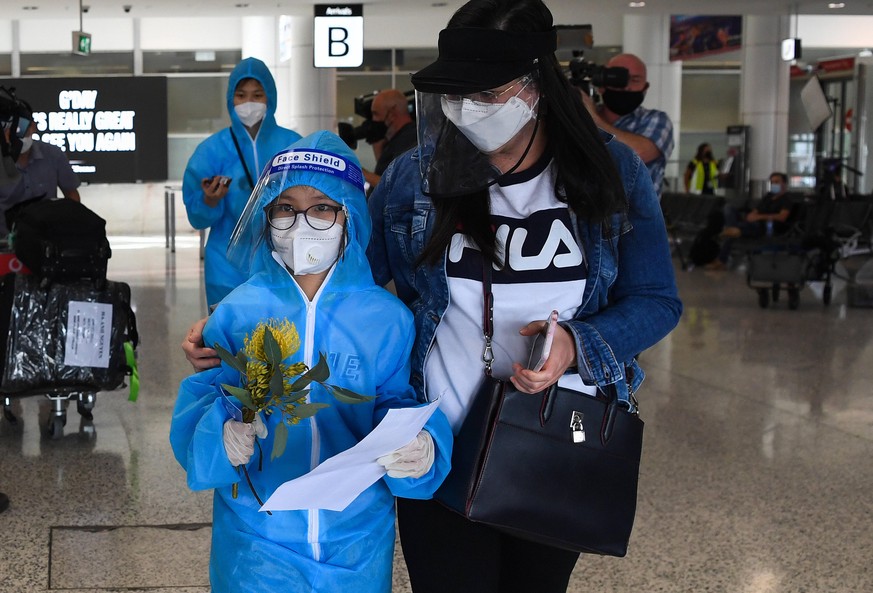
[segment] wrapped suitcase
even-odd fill
[[[106,235],[105,220],[80,203],[69,199],[39,200],[29,204],[16,213],[12,235],[12,246],[16,256],[33,273],[43,280],[42,285],[47,287],[50,282],[76,280],[84,278],[90,279],[99,287],[106,279],[108,259],[111,255],[111,248]]]
[[[63,402],[74,397],[79,398],[79,413],[90,415],[96,392],[114,390],[124,386],[126,375],[133,374],[131,385],[131,399],[135,399],[134,384],[136,371],[133,356],[138,340],[135,316],[130,305],[131,295],[129,286],[122,282],[105,281],[104,287],[96,287],[91,280],[52,283],[44,288],[40,277],[24,274],[7,274],[0,279],[0,330],[6,338],[0,340],[0,392],[8,402],[9,398],[41,394],[55,401],[55,412],[47,428],[54,437],[60,433],[66,420]]]

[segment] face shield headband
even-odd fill
[[[358,164],[333,153],[312,148],[296,148],[277,153],[262,173],[231,236],[227,251],[228,260],[241,271],[250,273],[253,258],[269,233],[269,226],[263,209],[288,188],[300,185],[308,185],[321,189],[318,177],[325,175],[332,177],[334,185],[338,182],[348,184],[361,193],[364,191],[363,174]],[[340,203],[341,196],[328,195]]]

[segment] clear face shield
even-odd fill
[[[422,190],[427,196],[452,197],[487,188],[520,164],[531,144],[536,131],[539,102],[539,91],[532,73],[511,81],[500,88],[464,94],[433,93],[416,91],[416,99]]]
[[[363,178],[359,166],[337,154],[312,148],[294,148],[277,153],[261,175],[232,234],[227,251],[228,260],[241,271],[250,272],[256,255],[264,245],[273,251],[273,235],[298,227],[316,234],[343,233],[348,231],[349,217],[344,198],[348,191],[356,191],[363,195]],[[299,211],[278,202],[278,198],[288,189],[297,186],[314,187],[339,204],[341,208],[326,206],[312,207]],[[339,211],[345,215],[338,220]]]

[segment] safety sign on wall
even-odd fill
[[[339,68],[346,67],[360,67],[363,62],[363,4],[347,4],[345,5],[315,5],[313,57],[315,67]]]

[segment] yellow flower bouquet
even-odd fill
[[[279,412],[283,418],[276,426],[271,460],[285,453],[288,435],[288,427],[314,415],[329,404],[317,402],[307,402],[311,383],[319,384],[338,401],[345,403],[358,403],[368,401],[373,398],[326,382],[330,375],[330,370],[323,353],[319,353],[319,361],[311,369],[301,362],[290,364],[284,362],[300,348],[300,340],[296,327],[286,319],[269,319],[258,324],[251,335],[246,335],[243,348],[235,355],[216,343],[214,347],[223,362],[240,373],[242,386],[221,385],[227,392],[237,398],[243,406],[242,415],[243,422],[251,423],[262,410],[266,416]],[[235,483],[232,490],[234,498],[238,495]],[[243,470],[248,481],[248,473],[244,465]]]

